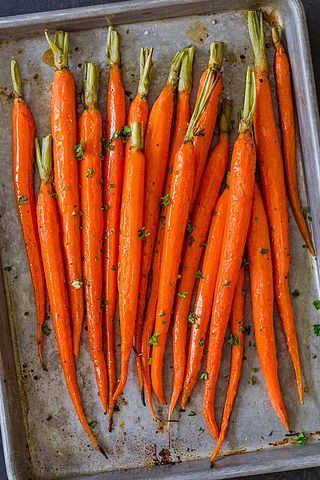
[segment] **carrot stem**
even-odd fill
[[[249,33],[254,53],[254,60],[256,69],[263,71],[268,71],[268,66],[265,45],[263,26],[263,17],[261,13],[259,14],[255,11],[248,11],[248,21]]]
[[[35,140],[36,160],[40,178],[42,182],[47,183],[51,183],[53,175],[52,168],[53,170],[52,151],[52,136],[48,135],[42,139],[41,150],[40,147],[39,142],[37,138]]]
[[[119,66],[120,66],[121,61],[120,54],[120,37],[119,33],[115,30],[114,30],[112,26],[109,26],[108,31],[107,41],[106,48],[106,58],[108,63],[110,67]]]
[[[54,36],[54,40],[53,42],[47,30],[45,30],[44,34],[49,45],[52,51],[54,58],[54,65],[56,69],[60,70],[64,68],[68,68],[68,55],[69,51],[68,38],[68,33],[61,31],[56,31]]]
[[[153,52],[153,48],[141,48],[140,59],[140,75],[138,88],[138,92],[141,97],[148,97],[149,92],[150,88],[151,78],[153,66],[152,56]]]
[[[176,53],[171,63],[167,83],[171,85],[175,88],[178,82],[180,71],[181,61],[186,52],[184,51],[186,50],[181,50]]]
[[[191,46],[185,49],[186,56],[185,54],[181,60],[181,64],[178,82],[178,91],[183,92],[190,93],[192,88],[192,71],[195,49],[193,46]]]
[[[249,66],[247,70],[245,92],[244,107],[241,113],[241,119],[239,123],[239,133],[243,133],[249,130],[251,130],[256,106],[256,97],[255,78],[255,74]]]
[[[224,53],[225,53],[226,45],[224,42],[212,42],[210,45],[210,50],[208,63],[208,67],[218,71],[220,71],[223,63]]]
[[[85,109],[86,107],[87,109],[90,105],[97,106],[98,102],[99,81],[100,65],[89,62],[85,62],[84,65],[83,93]]]
[[[23,86],[22,82],[19,68],[18,64],[15,60],[11,60],[11,75],[13,87],[13,94],[15,98],[23,98]]]

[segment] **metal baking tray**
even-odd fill
[[[224,66],[224,94],[234,99],[234,121],[242,104],[246,65],[252,63],[252,55],[246,20],[246,9],[253,7],[263,8],[280,19],[285,26],[292,68],[300,134],[297,140],[300,193],[304,204],[309,204],[316,247],[320,252],[319,193],[319,120],[305,15],[299,0],[258,1],[244,0],[159,0],[133,1],[0,19],[0,54],[1,62],[0,85],[0,247],[2,267],[0,294],[0,368],[1,382],[0,415],[7,470],[10,480],[55,479],[109,479],[217,479],[320,465],[320,451],[316,432],[320,430],[320,362],[319,338],[314,336],[312,325],[319,322],[319,314],[311,303],[319,296],[319,272],[316,262],[302,246],[303,242],[291,214],[292,268],[290,279],[292,290],[298,288],[302,294],[293,300],[305,382],[305,406],[301,407],[298,402],[293,373],[277,314],[275,320],[279,351],[280,377],[292,429],[296,432],[314,432],[307,445],[292,447],[268,400],[261,372],[256,373],[257,383],[253,386],[248,384],[248,378],[259,364],[252,335],[246,337],[245,354],[241,383],[228,434],[223,450],[228,455],[218,461],[215,469],[210,470],[208,460],[213,444],[202,416],[202,385],[196,388],[189,407],[197,413],[193,418],[176,410],[175,417],[179,422],[172,425],[172,448],[168,453],[166,430],[152,422],[148,408],[142,408],[133,359],[127,384],[114,417],[114,431],[109,434],[98,398],[84,329],[78,369],[79,382],[88,419],[97,421],[96,433],[109,454],[108,462],[91,447],[74,413],[63,379],[53,332],[45,339],[44,348],[48,372],[42,372],[37,357],[35,311],[30,277],[13,194],[11,168],[11,87],[9,63],[13,57],[19,61],[25,86],[25,94],[35,116],[38,136],[42,137],[49,132],[49,96],[53,71],[43,60],[47,47],[42,30],[61,28],[70,31],[70,66],[77,80],[80,92],[82,70],[81,65],[84,60],[98,61],[105,67],[106,25],[110,22],[117,26],[121,35],[123,70],[128,99],[132,97],[137,87],[139,67],[138,63],[140,46],[153,46],[155,64],[150,103],[154,100],[165,81],[170,61],[175,51],[192,43],[196,46],[194,85],[206,63],[209,43],[214,40],[225,40],[228,45]],[[229,351],[226,347],[217,399],[218,416],[223,405],[229,367]],[[172,372],[169,348],[166,364],[166,386],[170,393]],[[107,72],[104,68],[101,78],[101,106],[104,112]],[[269,29],[265,28],[270,67],[274,53]],[[250,303],[246,307],[246,323],[251,324]],[[157,405],[159,415],[166,419],[166,411]],[[274,80],[271,72],[271,84],[274,89]]]

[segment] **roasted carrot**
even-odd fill
[[[122,391],[126,382],[130,356],[135,329],[135,322],[137,310],[141,261],[141,257],[143,226],[143,211],[145,176],[145,158],[143,152],[143,123],[134,122],[130,125],[131,131],[130,148],[126,151],[121,207],[120,226],[119,261],[118,282],[121,347],[121,370],[119,383],[113,397],[114,402]]]
[[[51,313],[58,349],[67,387],[72,401],[81,424],[95,447],[105,456],[107,456],[91,431],[84,412],[77,383],[76,373],[72,342],[70,314],[68,298],[68,292],[65,273],[64,260],[58,211],[55,193],[52,184],[52,140],[50,135],[43,139],[41,152],[39,144],[36,140],[36,155],[41,183],[36,209],[41,249]]]
[[[154,327],[156,307],[158,294],[161,254],[164,236],[165,214],[167,207],[162,205],[160,215],[160,222],[158,229],[153,256],[152,267],[152,278],[143,327],[142,334],[141,358],[143,371],[144,388],[148,401],[150,409],[154,419],[156,418],[152,402],[152,393],[149,361],[150,357],[150,347],[149,343]],[[192,86],[192,73],[194,50],[192,46],[187,49],[188,54],[182,57],[178,85],[178,94],[173,135],[170,150],[166,179],[164,188],[164,192],[170,192],[174,160],[175,156],[181,145],[184,137],[186,133],[191,114],[190,109],[190,97]]]
[[[102,117],[98,107],[99,76],[100,70],[99,66],[89,62],[84,62],[83,96],[84,102],[84,109],[79,120],[79,130],[83,152],[80,162],[80,193],[82,217],[82,236],[83,268],[89,344],[94,367],[99,396],[105,412],[107,412],[108,398],[108,385],[106,365],[103,349],[102,332],[102,311],[101,307],[102,291],[102,237],[103,231],[102,186],[101,182],[102,174],[102,145],[101,141],[102,135]]]
[[[316,255],[310,232],[305,218],[303,214],[300,200],[298,190],[296,156],[295,123],[290,64],[285,49],[280,40],[277,28],[272,28],[272,36],[276,51],[274,63],[278,99],[281,125],[283,148],[283,156],[285,168],[287,191],[294,216],[302,236],[307,245],[310,252],[314,257]]]
[[[269,221],[273,259],[275,295],[290,356],[292,360],[295,373],[300,402],[303,403],[303,384],[298,343],[296,333],[293,308],[291,302],[289,287],[290,255],[289,221],[286,200],[286,191],[281,151],[274,114],[271,91],[268,76],[268,66],[264,41],[263,24],[262,14],[251,10],[248,14],[249,31],[254,53],[255,62],[257,97],[257,105],[254,123],[255,138],[257,147],[257,155],[264,197]]]
[[[228,189],[225,189],[218,201],[212,219],[209,233],[206,245],[202,268],[193,311],[189,315],[188,320],[191,324],[191,330],[187,363],[186,368],[186,373],[183,386],[181,404],[182,409],[186,408],[188,400],[196,383],[201,367],[203,355],[203,348],[199,339],[205,341],[211,313],[214,291],[218,270],[223,236],[226,216],[228,203]]]
[[[221,185],[227,169],[229,156],[229,129],[231,113],[231,100],[224,99],[220,119],[220,139],[209,157],[200,186],[189,226],[191,231],[186,238],[180,270],[181,277],[178,282],[177,292],[189,292],[185,297],[176,295],[172,334],[174,376],[173,389],[168,416],[169,421],[182,389],[185,373],[188,317],[194,287],[197,277],[201,277],[200,262],[204,248],[203,245],[206,241],[210,223]]]
[[[135,332],[135,343],[136,361],[140,386],[141,391],[143,386],[143,379],[141,357],[141,341],[147,290],[151,265],[159,218],[159,206],[163,189],[168,158],[171,129],[174,109],[175,91],[177,86],[180,69],[181,59],[188,53],[183,50],[176,53],[172,61],[167,82],[153,106],[149,116],[145,141],[144,153],[146,160],[144,209],[142,254],[140,278],[139,296]]]
[[[283,423],[286,429],[289,430],[287,414],[283,400],[279,383],[278,373],[277,349],[274,329],[273,316],[274,295],[273,284],[272,257],[267,216],[259,187],[255,183],[251,218],[248,233],[247,244],[250,274],[252,306],[255,335],[259,358],[268,393],[274,409]]]
[[[251,211],[256,160],[256,151],[252,131],[252,124],[255,108],[255,75],[248,66],[246,82],[244,105],[239,126],[239,133],[233,149],[230,171],[229,184],[229,198],[219,266],[214,295],[210,328],[209,343],[206,370],[209,378],[205,381],[204,396],[204,416],[211,433],[215,439],[218,435],[218,429],[215,418],[214,405],[216,384],[219,371],[225,335],[239,273],[247,235]],[[204,347],[204,341],[200,339],[199,343]]]
[[[236,397],[241,374],[242,367],[244,346],[243,342],[244,304],[245,295],[244,284],[244,269],[241,267],[235,291],[233,303],[230,316],[230,329],[231,333],[229,342],[232,348],[229,382],[223,412],[220,431],[218,441],[210,460],[211,467],[213,467],[215,459],[219,453],[220,450],[226,436],[233,407]]]
[[[214,131],[219,109],[219,104],[223,86],[222,75],[220,75],[217,84],[206,109],[199,123],[197,134],[194,139],[194,147],[196,155],[195,182],[192,200],[192,206],[195,201],[198,191],[202,176],[204,170]],[[208,64],[200,79],[198,92],[201,92],[206,75],[209,70],[213,70],[216,74],[221,71],[226,44],[222,42],[212,42],[210,46],[210,52]]]
[[[148,117],[149,115],[148,98],[150,87],[153,64],[152,60],[153,48],[141,48],[140,59],[140,75],[138,89],[137,93],[134,99],[131,103],[128,111],[127,120],[128,125],[134,122],[142,123],[143,127],[143,136],[145,137],[147,126]],[[129,150],[130,146],[130,137],[126,143],[126,150]]]
[[[109,79],[106,100],[106,138],[110,143],[107,148],[104,165],[104,196],[105,214],[104,245],[104,258],[105,302],[104,317],[106,344],[106,352],[109,392],[108,419],[109,431],[111,430],[114,402],[112,398],[116,387],[116,370],[114,336],[114,318],[116,306],[117,282],[117,269],[113,268],[118,264],[120,214],[121,193],[123,176],[124,148],[123,138],[118,137],[111,141],[112,137],[116,136],[114,132],[122,132],[125,124],[126,114],[125,94],[122,76],[120,54],[120,38],[119,33],[109,26],[106,53],[107,61],[110,67]]]
[[[81,158],[82,150],[82,144],[77,146],[76,85],[73,77],[68,67],[68,34],[61,31],[56,32],[53,42],[46,30],[45,35],[54,57],[55,68],[51,99],[51,123],[53,143],[54,173],[54,178],[61,224],[65,261],[70,301],[73,336],[73,348],[75,356],[78,357],[84,312],[84,294],[82,286],[81,238],[79,216],[80,200],[78,183],[78,163],[77,158]]]
[[[11,66],[11,73],[14,92],[13,91],[14,99],[12,117],[12,149],[13,171],[13,179],[16,202],[27,254],[29,264],[35,299],[37,318],[37,333],[38,353],[42,368],[46,368],[44,363],[42,343],[42,328],[45,320],[46,306],[46,290],[37,225],[34,186],[35,136],[35,126],[33,117],[30,109],[23,96],[23,87],[17,62],[12,59]]]
[[[193,189],[194,179],[195,156],[193,142],[194,134],[198,126],[199,120],[209,100],[218,78],[214,71],[209,70],[206,77],[201,94],[195,108],[182,144],[175,156],[173,168],[173,176],[169,194],[164,201],[168,205],[166,219],[160,271],[159,290],[154,333],[149,342],[153,346],[152,353],[151,374],[153,390],[161,403],[166,404],[163,388],[162,375],[164,350],[171,317],[171,312],[173,307],[176,284],[183,243],[184,234],[187,223]],[[181,297],[189,293],[180,292]]]

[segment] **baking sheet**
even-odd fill
[[[100,62],[102,67],[100,98],[103,114],[107,77],[107,71],[104,53],[107,33],[105,15],[115,23],[121,36],[123,72],[128,101],[134,96],[138,83],[140,46],[153,47],[155,64],[150,99],[152,104],[165,82],[171,58],[176,51],[192,43],[196,46],[194,86],[207,62],[209,43],[214,40],[225,40],[228,45],[224,66],[224,95],[234,99],[233,119],[237,125],[237,113],[242,106],[246,66],[253,63],[246,19],[247,2],[237,1],[228,2],[228,12],[221,2],[160,1],[151,0],[146,11],[145,2],[134,2],[0,20],[0,52],[2,63],[0,78],[0,186],[0,247],[4,281],[19,388],[17,396],[13,365],[3,366],[2,380],[11,381],[10,389],[2,382],[3,400],[7,405],[6,411],[2,410],[2,428],[8,422],[5,443],[7,465],[13,478],[26,479],[26,474],[36,478],[85,478],[89,474],[98,479],[101,472],[114,472],[111,478],[124,478],[125,473],[117,470],[130,469],[129,478],[165,478],[174,475],[190,478],[214,478],[291,468],[320,463],[315,445],[282,449],[269,446],[284,438],[285,432],[272,409],[266,393],[261,372],[254,373],[257,380],[255,385],[248,385],[248,379],[259,366],[253,335],[246,336],[245,358],[239,391],[223,452],[238,453],[272,449],[249,455],[237,455],[219,460],[215,470],[209,472],[207,459],[211,453],[213,444],[202,416],[202,384],[198,383],[186,413],[180,413],[177,407],[174,418],[180,421],[172,425],[172,447],[168,453],[166,427],[155,425],[147,408],[142,408],[133,357],[127,384],[114,417],[114,431],[109,434],[96,389],[94,375],[88,350],[87,333],[84,328],[78,368],[79,385],[88,419],[98,421],[95,433],[109,454],[108,462],[91,446],[76,417],[64,384],[53,332],[44,339],[44,349],[48,372],[42,372],[38,360],[36,346],[36,320],[30,276],[13,196],[11,166],[11,140],[10,123],[12,106],[8,95],[11,91],[9,62],[13,57],[19,62],[24,83],[25,95],[35,117],[38,137],[49,134],[50,88],[53,72],[43,59],[47,46],[42,32],[44,24],[54,28],[67,26],[70,30],[70,67],[76,78],[79,92],[81,87],[83,60]],[[300,406],[297,397],[294,377],[280,325],[279,316],[275,315],[280,368],[280,378],[292,430],[310,432],[320,430],[319,340],[313,333],[312,325],[319,322],[319,315],[311,303],[319,297],[317,263],[302,246],[303,242],[290,212],[292,252],[291,290],[300,289],[300,296],[293,300],[305,382],[305,407]],[[319,219],[316,207],[319,194],[317,118],[311,66],[307,64],[309,52],[306,43],[304,18],[296,1],[265,4],[269,12],[275,6],[286,25],[288,44],[293,70],[305,164],[303,169],[300,144],[297,138],[300,194],[304,205],[310,204],[317,245],[320,249]],[[229,349],[226,345],[217,397],[217,417],[221,415],[229,369]],[[169,346],[166,357],[165,376],[167,396],[171,393],[172,363]],[[269,28],[265,28],[270,66],[274,53]],[[247,300],[246,323],[252,325],[250,305]],[[152,468],[167,461],[179,464],[162,468]],[[22,441],[22,418],[19,414],[19,397],[23,412],[24,436]],[[156,404],[159,416],[166,419],[166,410]],[[12,355],[0,345],[2,358]],[[6,316],[4,311],[0,319],[6,329]],[[197,412],[195,417],[188,417],[189,409]],[[308,201],[304,170],[307,177]],[[192,16],[192,12],[207,14]],[[52,329],[49,317],[46,324]],[[236,127],[232,134],[232,141],[236,134]],[[315,434],[310,441],[318,440]],[[274,87],[273,74],[270,83]]]

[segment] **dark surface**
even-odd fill
[[[10,0],[6,2],[0,2],[1,7],[0,14],[2,16],[13,15],[43,11],[91,5],[102,3],[108,3],[107,1],[83,0]],[[306,10],[310,39],[314,68],[318,97],[320,93],[320,64],[319,60],[320,52],[320,0],[302,0]],[[252,476],[249,480],[316,480],[320,479],[320,467],[310,469],[266,475]],[[4,463],[1,438],[0,439],[0,480],[7,480]],[[116,2],[121,0],[112,0]]]

